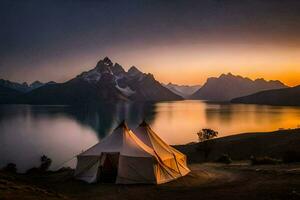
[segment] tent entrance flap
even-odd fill
[[[111,183],[115,183],[118,173],[119,155],[121,154],[117,153],[102,153],[101,160],[100,158],[100,163],[98,173],[99,176],[98,179],[100,182]]]

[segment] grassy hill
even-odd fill
[[[288,130],[280,130],[272,132],[251,133],[247,133],[235,135],[219,138],[214,139],[214,145],[212,150],[208,158],[209,161],[213,161],[220,157],[223,154],[227,154],[234,160],[248,160],[252,156],[260,157],[261,156],[267,156],[280,159],[288,152],[291,151],[300,153],[300,147],[299,149],[300,139],[300,129],[292,129]],[[177,149],[181,151],[187,155],[190,162],[203,162],[204,160],[203,156],[201,151],[196,149],[203,144],[196,143],[191,143],[193,144],[181,145],[176,146]]]

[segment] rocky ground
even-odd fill
[[[45,200],[52,199],[113,199],[147,199],[151,200],[168,199],[220,199],[225,200],[244,199],[242,200],[253,199],[271,200],[280,199],[300,199],[300,164],[288,164],[252,166],[247,162],[235,162],[229,165],[223,164],[210,163],[200,164],[194,164],[190,165],[192,172],[187,176],[166,184],[158,185],[133,185],[95,184],[88,184],[72,179],[73,170],[67,170],[59,172],[50,172],[45,174],[33,175],[11,174],[3,172],[0,173],[0,199],[41,199]]]

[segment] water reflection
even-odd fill
[[[10,105],[0,106],[0,167],[9,162],[13,162],[17,164],[19,169],[26,169],[38,164],[39,156],[46,154],[54,160],[53,167],[67,160],[96,143],[108,134],[116,127],[119,122],[125,119],[131,128],[138,125],[143,119],[147,120],[155,131],[165,140],[171,144],[182,144],[198,140],[196,132],[203,128],[211,128],[217,130],[220,136],[223,136],[245,132],[277,130],[279,128],[290,128],[297,127],[300,123],[300,107],[282,107],[251,105],[211,104],[199,101],[178,101],[174,102],[146,103],[127,103],[100,105],[88,105],[79,107],[61,106],[44,106]]]
[[[18,105],[12,105],[0,106],[0,168],[9,162],[13,162],[17,164],[18,168],[22,171],[39,164],[39,156],[45,154],[54,160],[52,168],[93,145],[108,134],[115,128],[120,121],[125,119],[132,127],[137,126],[144,118],[150,122],[154,119],[155,114],[154,110],[155,104],[141,103],[139,104],[120,104],[114,105],[110,104],[104,105],[88,105],[80,107],[58,106],[40,106]],[[71,166],[75,163],[69,163]]]

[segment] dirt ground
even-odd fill
[[[52,199],[99,199],[112,200],[129,199],[133,200],[138,199],[152,200],[167,199],[216,199],[229,200],[241,199],[246,200],[250,199],[273,200],[289,200],[300,199],[300,163],[289,165],[275,165],[253,166],[246,162],[236,162],[230,165],[211,163],[190,165],[192,172],[187,176],[166,184],[158,185],[133,185],[95,184],[89,184],[72,179],[72,175],[73,171],[69,170],[58,172],[52,172],[42,175],[31,175],[11,174],[0,172],[0,200],[11,199],[17,200],[20,199],[41,199],[45,200]]]

